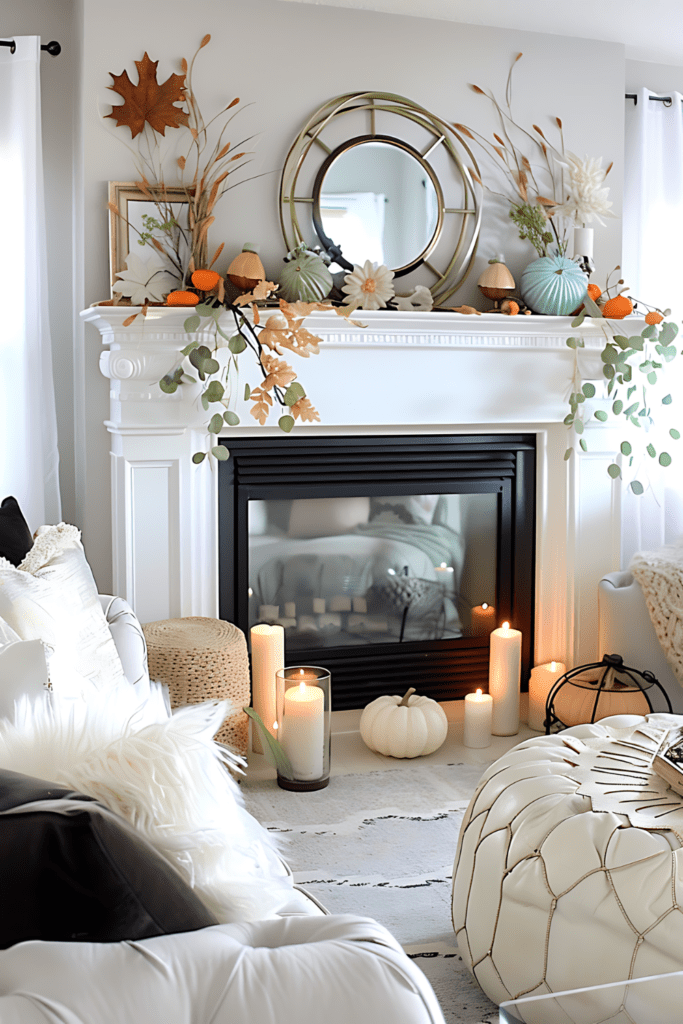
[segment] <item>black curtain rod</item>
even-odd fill
[[[58,56],[61,52],[61,46],[58,42],[53,40],[46,44],[41,44],[41,50],[47,51],[52,56]],[[0,40],[0,46],[4,46],[9,47],[12,54],[16,52],[16,44],[14,40]]]
[[[647,98],[651,101],[663,102],[664,104],[668,106],[672,105],[673,101],[672,96],[650,96]],[[638,99],[638,94],[625,94],[625,99],[631,99],[634,101],[634,105],[637,105]]]

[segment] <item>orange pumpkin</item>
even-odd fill
[[[610,319],[622,319],[633,312],[633,303],[624,295],[618,295],[613,298],[607,300],[602,308],[603,317]]]
[[[199,302],[199,298],[196,294],[186,291],[178,290],[170,293],[166,298],[167,305],[172,306],[191,306],[195,305]]]
[[[209,291],[216,287],[220,279],[220,275],[215,271],[204,269],[200,269],[193,272],[192,277],[192,284],[201,291]]]
[[[649,325],[656,325],[662,322],[663,318],[662,314],[658,312],[653,310],[648,312],[645,317],[645,322]]]

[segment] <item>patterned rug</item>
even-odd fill
[[[392,932],[429,979],[439,999],[447,1024],[498,1024],[498,1008],[488,1000],[464,966],[459,956],[451,923],[452,868],[461,820],[483,768],[464,764],[434,765],[406,764],[391,770],[334,777],[325,791],[297,794],[280,789],[276,782],[246,781],[243,788],[248,811],[283,840],[283,852],[294,873],[295,881],[310,891],[331,913],[354,913],[375,918]]]

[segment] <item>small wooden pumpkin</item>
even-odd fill
[[[539,314],[558,316],[570,315],[583,301],[587,293],[588,279],[577,263],[562,256],[557,255],[538,258],[524,270],[521,280],[521,293],[524,300],[533,311]]]
[[[255,246],[250,243],[245,243],[242,252],[235,257],[229,267],[227,273],[228,278],[236,287],[246,291],[252,290],[258,283],[266,278],[265,270],[259,256]]]
[[[425,696],[413,696],[415,689],[411,687],[402,698],[396,695],[384,695],[369,703],[361,714],[360,729],[362,739],[372,751],[398,758],[412,758],[434,752],[444,743],[448,729],[448,722],[444,711],[437,702]]]

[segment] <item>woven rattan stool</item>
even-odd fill
[[[235,705],[235,710],[227,716],[215,738],[245,756],[248,744],[248,719],[242,708],[250,704],[250,674],[246,640],[244,634],[234,625],[225,621],[206,617],[188,617],[151,622],[143,626],[148,649],[149,674],[151,679],[168,684],[172,707],[214,699],[231,699]]]

